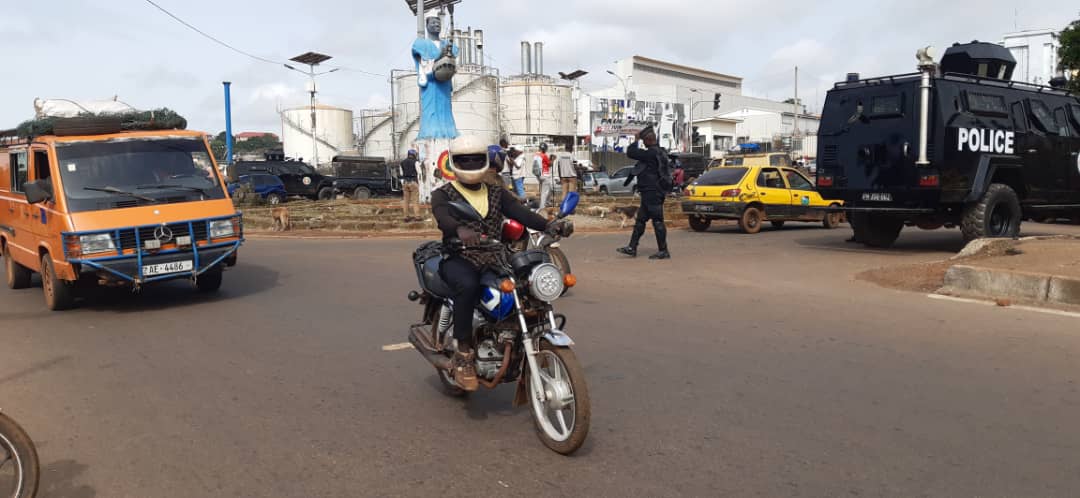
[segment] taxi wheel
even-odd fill
[[[841,212],[827,212],[823,220],[823,224],[826,229],[832,229],[836,228],[841,224],[843,215]],[[838,204],[833,204],[829,207],[838,207]]]
[[[748,234],[757,234],[761,229],[761,224],[764,217],[761,209],[756,207],[747,207],[744,211],[739,222],[739,228],[744,232]]]
[[[698,216],[689,216],[689,224],[692,230],[699,232],[703,232],[709,229],[711,225],[711,219]]]
[[[46,254],[42,256],[41,271],[42,284],[47,308],[53,311],[67,310],[73,307],[75,299],[73,283],[60,279],[56,273],[54,264],[50,255]]]

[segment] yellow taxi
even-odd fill
[[[800,172],[790,167],[764,166],[726,166],[710,169],[689,186],[681,209],[688,215],[691,228],[699,232],[707,230],[714,219],[733,219],[738,221],[741,230],[750,234],[759,232],[764,222],[770,222],[773,227],[780,228],[788,221],[809,222],[822,222],[826,228],[834,228],[842,222],[842,212],[825,210],[842,206],[842,201],[823,199],[811,181]]]

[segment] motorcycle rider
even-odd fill
[[[520,204],[507,189],[490,187],[484,181],[490,167],[487,145],[479,138],[463,135],[452,142],[450,148],[450,167],[456,179],[434,190],[431,197],[432,212],[443,235],[444,243],[450,243],[452,239],[459,239],[466,248],[443,261],[439,274],[453,290],[453,316],[456,350],[453,359],[453,377],[458,386],[467,391],[474,391],[478,388],[472,323],[474,310],[479,303],[481,269],[498,261],[496,252],[475,246],[485,240],[499,241],[504,219],[513,219],[532,229],[565,236],[572,234],[573,225],[565,220],[549,221]],[[462,219],[449,204],[454,201],[467,203],[483,218],[480,222]]]

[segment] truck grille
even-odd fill
[[[194,231],[189,231],[189,223],[176,223],[166,225],[173,234],[173,240],[178,237],[188,236],[192,236],[192,242],[204,242],[208,240],[207,233],[207,222],[202,221],[190,223]],[[136,249],[136,229],[125,229],[120,231],[120,237],[119,244],[121,249]],[[138,229],[139,241],[153,240],[156,227],[143,227]]]
[[[838,145],[827,145],[823,147],[822,160],[822,165],[827,166],[834,166],[838,165]]]

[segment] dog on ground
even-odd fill
[[[610,213],[611,209],[603,206],[595,205],[587,209],[587,213],[592,216],[601,218],[605,218]]]
[[[286,231],[291,230],[291,223],[287,207],[276,207],[271,209],[271,215],[273,223],[273,231]]]
[[[620,219],[620,229],[624,228],[629,221],[635,219],[638,211],[638,206],[616,206],[610,210],[614,215]]]

